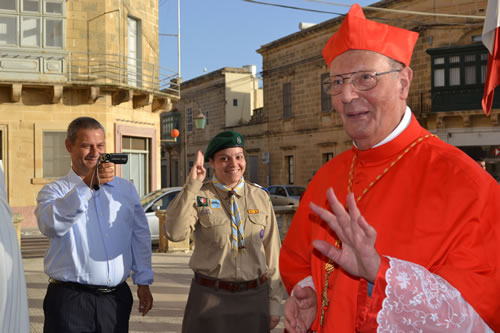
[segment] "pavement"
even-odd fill
[[[155,274],[155,281],[151,288],[154,299],[153,309],[144,317],[137,311],[138,301],[136,294],[136,287],[129,281],[134,297],[134,303],[130,319],[129,332],[134,333],[155,332],[174,333],[181,332],[182,319],[191,281],[193,274],[188,265],[191,253],[172,252],[174,253],[153,253],[152,263]],[[43,332],[43,302],[49,278],[43,273],[43,258],[23,258],[29,301],[30,323],[32,333]],[[283,332],[284,325],[282,319],[278,325],[271,333]]]

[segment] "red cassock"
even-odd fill
[[[280,254],[280,272],[289,294],[297,283],[308,276],[312,276],[317,291],[318,311],[312,329],[321,332],[375,332],[377,327],[376,317],[381,309],[385,294],[385,272],[388,267],[388,259],[384,257],[371,297],[367,297],[367,281],[349,275],[338,268],[330,274],[328,294],[329,305],[325,313],[324,325],[320,328],[321,298],[324,284],[326,259],[312,248],[312,240],[321,239],[335,244],[336,236],[309,208],[310,201],[330,210],[326,197],[327,188],[332,187],[339,200],[345,205],[350,170],[353,156],[357,155],[353,178],[352,190],[357,198],[390,164],[403,155],[368,191],[357,204],[365,219],[377,230],[376,249],[381,256],[388,256],[421,265],[431,272],[440,276],[452,285],[494,331],[500,331],[500,185],[474,161],[458,149],[445,143],[434,136],[428,136],[411,148],[412,143],[430,134],[418,124],[413,115],[410,125],[395,139],[379,147],[361,152],[354,147],[331,160],[318,171],[310,183],[290,226]]]

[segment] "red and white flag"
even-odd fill
[[[488,3],[485,22],[483,27],[482,38],[483,43],[489,51],[487,71],[486,79],[484,89],[484,93],[482,101],[482,106],[485,113],[489,116],[493,101],[495,87],[500,85],[500,16],[499,12],[500,8],[498,0],[488,0]]]

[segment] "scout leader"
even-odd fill
[[[204,332],[250,332],[267,332],[278,324],[282,291],[282,286],[278,269],[278,262],[280,247],[279,231],[271,202],[267,193],[257,185],[245,181],[243,177],[246,166],[244,151],[244,139],[238,132],[226,131],[216,135],[210,142],[204,155],[199,152],[182,191],[177,196],[167,209],[164,227],[168,239],[172,241],[181,241],[189,237],[193,230],[195,246],[190,262],[194,275],[184,316],[182,328],[183,333]],[[215,170],[214,178],[205,181],[206,173],[204,162],[210,162],[210,167]]]

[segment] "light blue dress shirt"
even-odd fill
[[[132,183],[116,176],[111,182],[103,184],[98,191],[92,191],[74,171],[70,170],[69,174],[43,187],[37,198],[38,205],[35,211],[39,228],[50,240],[50,245],[44,259],[45,274],[57,280],[76,282],[84,284],[107,286],[115,286],[126,280],[131,272],[134,283],[140,285],[150,285],[153,281],[151,239],[147,219],[135,188]]]

